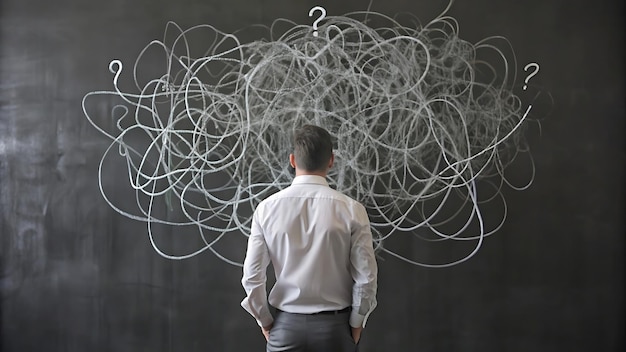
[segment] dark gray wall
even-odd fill
[[[106,205],[97,189],[97,164],[108,142],[87,123],[79,105],[85,92],[112,88],[108,64],[114,57],[130,63],[150,40],[161,38],[166,22],[173,19],[184,27],[207,22],[227,32],[255,23],[268,24],[279,16],[309,24],[308,9],[323,4],[331,15],[366,9],[368,2],[344,1],[299,2],[283,0],[180,1],[132,0],[2,0],[1,5],[0,82],[0,314],[0,346],[2,351],[263,351],[263,339],[253,320],[241,308],[240,270],[207,253],[185,261],[168,261],[158,256],[150,246],[144,224],[121,217]],[[537,167],[536,181],[527,192],[505,191],[510,210],[504,229],[487,240],[478,255],[462,265],[440,270],[413,267],[386,256],[380,262],[379,307],[371,317],[362,344],[363,351],[623,351],[624,318],[624,47],[623,2],[610,0],[586,1],[558,0],[459,0],[449,13],[460,21],[462,38],[473,41],[492,35],[506,36],[515,48],[519,71],[527,62],[538,62],[542,68],[532,82],[555,99],[551,111],[536,110],[537,117],[550,113],[542,122],[541,135],[533,128],[528,135]],[[407,11],[426,21],[440,13],[447,1],[376,0],[371,9],[388,14]],[[243,259],[243,242],[234,241],[221,248],[237,260]],[[111,177],[104,180],[124,201],[124,177]],[[184,235],[169,228],[162,235],[184,244]],[[419,251],[420,243],[405,239],[404,245]],[[511,171],[527,173],[525,164]],[[104,101],[101,111],[105,114],[111,103]]]

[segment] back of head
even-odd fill
[[[307,171],[325,171],[332,156],[332,139],[328,131],[320,127],[312,125],[304,125],[295,131],[294,136],[294,155],[298,168]]]

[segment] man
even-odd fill
[[[267,341],[267,352],[281,351],[300,352],[332,352],[355,351],[368,316],[376,306],[377,272],[369,220],[365,208],[358,202],[329,187],[325,178],[334,161],[331,136],[325,129],[311,125],[305,125],[294,133],[294,152],[289,157],[290,165],[295,168],[296,174],[291,186],[263,200],[254,212],[243,271],[242,284],[248,296],[240,304],[256,319]],[[269,304],[266,292],[266,269],[271,260],[277,281],[269,294]],[[276,308],[276,318],[271,313],[268,304]]]

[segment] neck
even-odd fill
[[[320,176],[326,178],[327,174],[327,172],[325,171],[312,171],[304,170],[297,168],[296,169],[296,176],[302,176],[306,175],[315,176]]]

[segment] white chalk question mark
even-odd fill
[[[524,67],[524,71],[529,71],[527,70],[531,67],[535,67],[534,71],[529,74],[526,78],[524,82],[525,82],[525,84],[523,88],[523,90],[526,90],[527,88],[527,84],[532,77],[538,73],[539,69],[539,65],[536,63],[529,63]]]
[[[313,35],[317,37],[318,35],[317,28],[318,30],[318,24],[321,20],[325,18],[326,14],[326,9],[320,6],[314,6],[309,12],[309,17],[312,17],[314,13],[315,13],[318,9],[321,13],[320,17],[316,19],[313,23],[313,27],[314,31]]]

